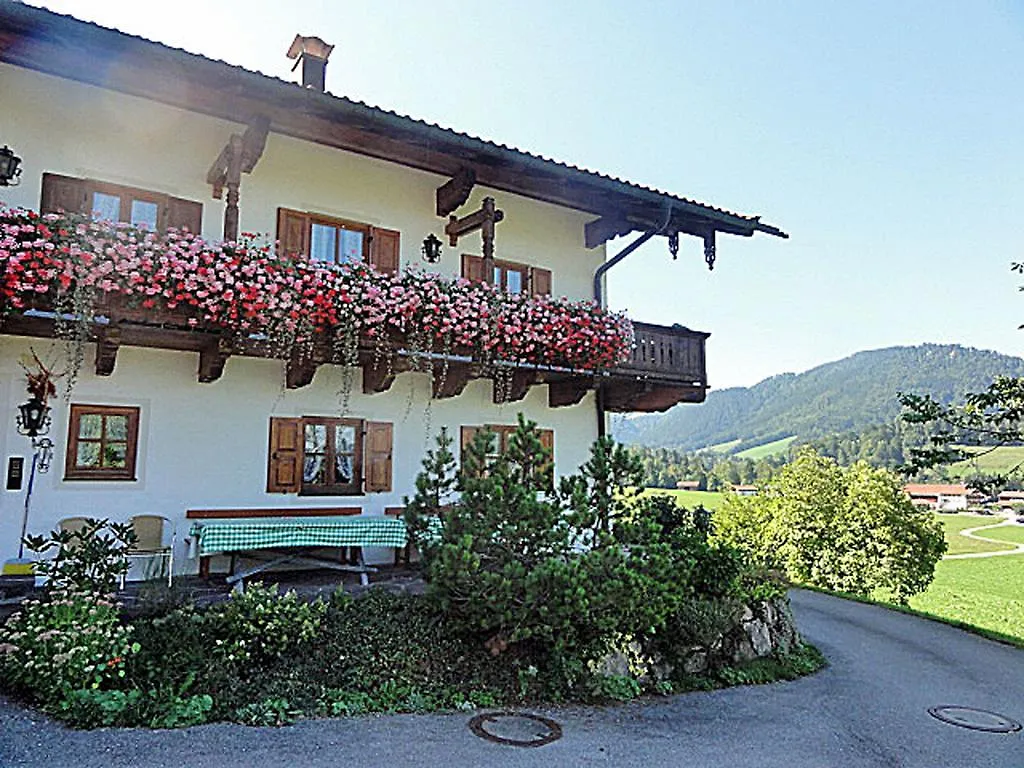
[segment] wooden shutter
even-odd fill
[[[552,288],[552,273],[549,269],[535,268],[530,268],[531,293],[535,296],[550,295]]]
[[[370,264],[379,271],[385,273],[398,273],[400,263],[400,233],[396,231],[373,227],[370,236]]]
[[[460,429],[460,466],[464,472],[466,470],[465,463],[467,449],[475,437],[479,432],[483,431],[483,427],[473,426],[462,426]]]
[[[364,455],[365,469],[364,475],[366,479],[365,488],[366,492],[391,492],[392,485],[393,424],[384,422],[366,422]]]
[[[179,230],[186,230],[195,235],[201,235],[202,229],[202,213],[203,207],[201,203],[173,197],[168,197],[167,202],[165,227],[170,227]]]
[[[547,474],[546,480],[549,486],[553,486],[554,482],[554,431],[549,429],[541,429],[539,432],[539,438],[542,445],[548,452],[550,461],[549,470]]]
[[[284,255],[293,255],[308,256],[308,243],[310,228],[310,219],[307,214],[283,208],[278,208],[277,239],[279,243],[279,254]]]
[[[87,186],[85,180],[72,178],[44,172],[42,182],[42,190],[40,210],[43,213],[55,213],[61,211],[73,213],[89,214],[91,209]]]
[[[303,432],[301,419],[272,417],[270,421],[270,434],[268,458],[267,493],[298,493],[301,486],[301,469]]]
[[[462,277],[477,282],[484,282],[485,280],[482,257],[468,254],[462,254]]]

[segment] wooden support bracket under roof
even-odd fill
[[[219,337],[200,350],[197,376],[199,383],[212,383],[221,377],[227,360],[233,350],[233,345],[230,339]]]
[[[515,369],[507,380],[500,384],[496,378],[494,385],[492,399],[495,404],[500,404],[520,401],[525,397],[531,386],[541,383],[541,377],[538,371],[530,369]]]
[[[562,407],[578,404],[593,386],[593,381],[589,379],[573,379],[549,382],[548,401],[550,407]]]
[[[121,327],[113,323],[99,332],[97,337],[95,361],[95,372],[97,376],[110,376],[115,368],[117,354],[121,345],[122,339]]]
[[[292,358],[286,362],[285,381],[286,389],[297,389],[309,385],[312,381],[319,364],[312,360],[296,358]]]
[[[389,363],[383,359],[374,361],[368,360],[362,364],[362,390],[364,394],[373,394],[387,391],[392,385],[397,375],[408,370],[411,366],[406,358],[395,356]]]
[[[472,375],[472,366],[467,363],[449,361],[435,364],[433,374],[432,392],[435,399],[444,399],[460,395],[464,390]]]
[[[448,181],[436,189],[436,214],[442,217],[451,214],[467,201],[476,183],[476,173],[471,167],[464,167]]]

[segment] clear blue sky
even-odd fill
[[[163,3],[108,0],[51,0],[40,5],[272,75],[290,78],[285,52],[295,32],[318,35],[337,46],[327,69],[329,91],[747,214],[756,214],[790,232],[792,239],[720,237],[718,266],[710,275],[703,265],[699,241],[684,238],[679,260],[673,264],[662,239],[641,249],[610,273],[610,302],[639,319],[711,331],[707,363],[712,386],[748,385],[774,373],[803,370],[863,349],[927,342],[956,342],[1018,355],[1024,350],[1024,307],[1009,263],[1024,259],[1020,229],[1024,216],[1024,4],[992,1],[794,2],[528,0],[486,4],[475,0],[333,0],[177,0]]]

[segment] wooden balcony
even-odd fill
[[[679,402],[703,402],[707,390],[704,347],[708,334],[683,328],[634,323],[637,341],[631,360],[614,369],[597,372],[554,367],[480,362],[467,353],[426,354],[405,348],[402,338],[387,341],[387,354],[381,356],[381,344],[365,338],[360,342],[356,356],[362,371],[362,391],[368,395],[388,390],[398,374],[411,370],[432,373],[434,379],[433,396],[440,399],[459,395],[473,378],[493,378],[495,402],[514,402],[522,399],[534,385],[547,384],[549,406],[560,407],[579,403],[588,391],[600,388],[606,411],[662,411]],[[265,342],[255,338],[243,338],[191,323],[185,313],[145,310],[115,302],[97,306],[89,340],[96,344],[93,366],[97,376],[110,376],[115,369],[118,351],[122,345],[197,352],[197,378],[200,383],[212,383],[219,379],[230,356],[270,357]],[[285,361],[287,388],[309,386],[319,365],[343,363],[331,344],[311,344]],[[30,310],[11,312],[3,321],[0,333],[33,337],[54,337],[54,315],[46,306]]]
[[[703,403],[708,389],[705,358],[705,343],[710,334],[691,330],[680,325],[669,327],[634,321],[635,343],[632,359],[609,372],[602,386],[605,408],[610,411],[622,412],[641,411],[645,412],[662,411],[680,402]]]

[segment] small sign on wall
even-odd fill
[[[21,490],[23,482],[24,472],[25,458],[20,456],[11,456],[8,460],[6,480],[6,489],[14,491]]]

